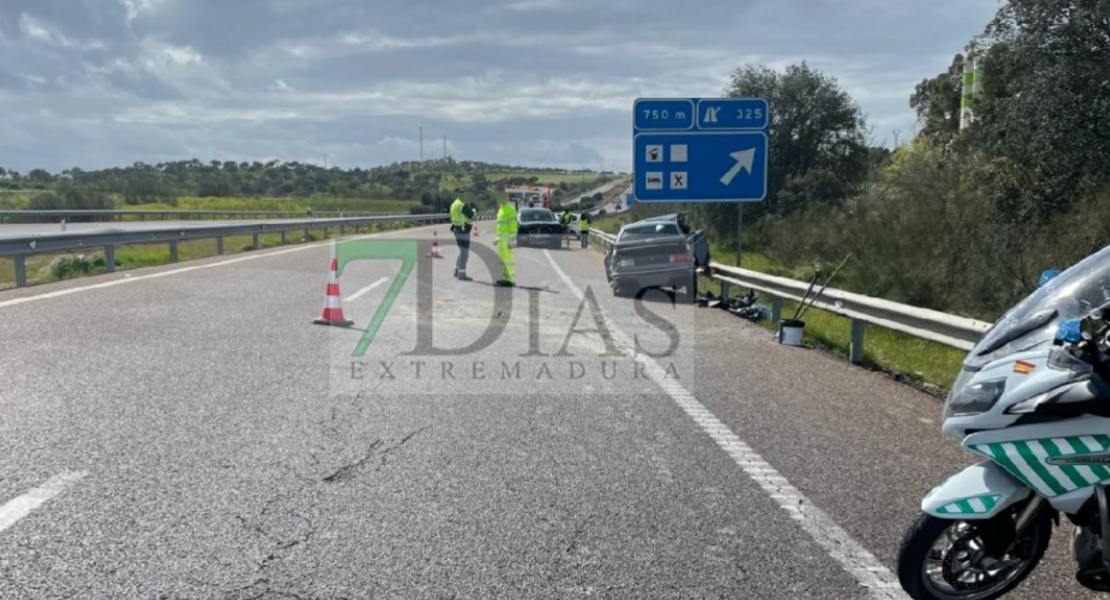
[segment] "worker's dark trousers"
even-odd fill
[[[581,248],[587,248],[588,246],[589,231],[585,231],[580,234],[581,240]]]
[[[456,276],[461,275],[466,275],[466,267],[469,255],[470,234],[466,232],[461,232],[455,231],[455,238],[459,249],[459,253],[456,264]]]

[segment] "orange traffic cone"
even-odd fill
[[[445,258],[439,253],[438,235],[438,231],[433,231],[433,238],[432,247],[430,252],[427,256],[431,258]]]
[[[331,261],[327,286],[325,302],[320,317],[312,321],[316,324],[346,327],[353,325],[353,321],[345,319],[343,313],[341,305],[341,299],[337,274],[337,260],[334,256]]]

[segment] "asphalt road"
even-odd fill
[[[925,491],[974,459],[939,433],[937,400],[816,351],[777,345],[768,332],[721,311],[673,304],[659,291],[638,302],[614,298],[605,284],[600,253],[585,249],[517,249],[518,290],[495,289],[491,235],[476,239],[466,283],[451,278],[456,249],[438,229],[444,259],[427,258],[431,227],[412,243],[413,231],[368,236],[339,244],[341,305],[353,328],[313,325],[322,308],[332,244],[303,245],[0,292],[0,545],[0,598],[761,598],[870,599],[903,597],[889,578],[897,543]],[[1011,598],[1096,598],[1074,585],[1059,531],[1045,563]]]
[[[597,193],[601,193],[603,194],[624,183],[622,180],[614,180],[606,183],[564,202],[568,204],[573,204],[579,202],[584,198],[590,197]]]

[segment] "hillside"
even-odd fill
[[[297,205],[341,206],[346,210],[371,210],[379,206],[410,206],[413,212],[439,211],[457,196],[465,196],[486,209],[495,205],[496,196],[503,195],[505,186],[532,185],[545,188],[550,185],[554,203],[573,197],[619,176],[612,173],[535,168],[448,159],[444,160],[401,162],[369,169],[326,168],[312,164],[274,161],[253,163],[215,160],[204,163],[196,159],[154,164],[136,163],[130,166],[88,171],[73,167],[56,174],[38,168],[24,174],[0,166],[0,209],[93,209],[98,208],[190,205],[219,210],[224,205],[242,209],[257,205],[261,210],[290,201]]]

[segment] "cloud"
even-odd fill
[[[938,0],[927,5],[876,0],[716,0],[677,4],[667,0],[427,0],[406,3],[352,0],[4,0],[0,12],[0,165],[22,170],[86,168],[197,157],[203,160],[310,159],[328,154],[330,164],[362,167],[420,157],[420,127],[427,134],[425,154],[442,153],[442,135],[455,158],[554,166],[631,168],[631,106],[636,97],[715,96],[723,92],[733,71],[746,63],[781,67],[804,60],[837,79],[867,113],[876,143],[892,142],[895,128],[905,140],[914,124],[907,100],[917,82],[945,70],[951,57],[989,21],[997,7],[995,0]]]

